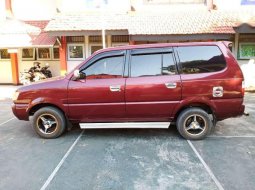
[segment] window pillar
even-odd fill
[[[61,47],[59,48],[60,58],[60,72],[61,76],[64,76],[67,71],[67,43],[66,38],[67,37],[63,36],[61,38]]]
[[[10,53],[11,60],[12,76],[12,80],[14,85],[18,85],[19,84],[19,80],[18,67],[18,58],[17,53]]]

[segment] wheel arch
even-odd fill
[[[191,108],[199,108],[203,110],[209,114],[212,114],[214,118],[215,116],[213,107],[205,103],[197,102],[193,102],[191,103],[180,106],[176,112],[174,119],[175,120],[177,119],[180,113],[186,109]]]
[[[50,103],[40,103],[38,104],[37,104],[33,106],[30,108],[28,114],[29,112],[29,116],[33,116],[35,112],[44,107],[53,107],[61,111],[64,115],[65,117],[66,115],[63,109],[60,107],[54,104]]]

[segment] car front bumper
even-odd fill
[[[27,112],[28,104],[17,104],[13,103],[12,106],[12,110],[14,115],[20,120],[24,120],[28,121],[29,119],[29,114]]]

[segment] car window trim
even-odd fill
[[[125,53],[127,52],[122,50],[120,51],[118,50],[116,51],[103,52],[101,53],[96,55],[87,62],[82,65],[79,70],[81,71],[90,66],[90,65],[94,63],[100,59],[104,58],[118,56],[122,56],[122,54],[125,58]]]
[[[141,49],[132,49],[130,54],[132,55],[130,56],[137,55],[141,55],[152,54],[167,53],[173,53],[173,51],[172,47],[168,47],[164,48],[149,48],[143,49],[145,48]]]

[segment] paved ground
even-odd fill
[[[118,190],[125,189],[149,190],[160,189],[227,189],[231,190],[254,189],[255,185],[255,103],[255,94],[246,94],[247,111],[252,115],[248,117],[229,119],[218,123],[217,128],[206,140],[192,142],[181,139],[174,127],[168,130],[82,130],[75,128],[60,138],[52,140],[45,140],[38,137],[32,129],[30,122],[20,121],[14,118],[11,112],[9,100],[0,100],[0,189],[64,189],[114,189]]]

